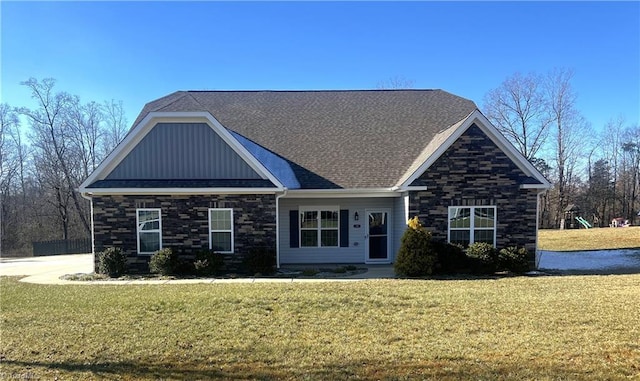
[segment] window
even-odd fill
[[[325,207],[316,209],[307,208],[300,210],[300,247],[339,247],[339,208],[328,208]]]
[[[161,219],[161,209],[137,209],[137,219],[136,224],[137,228],[137,232],[138,254],[152,254],[162,248]]]
[[[217,208],[215,209],[209,209],[209,248],[220,253],[233,253],[234,249],[233,241],[233,209],[227,208]]]
[[[466,246],[472,243],[479,242],[485,242],[495,246],[496,220],[496,206],[488,207],[449,207],[449,242]]]

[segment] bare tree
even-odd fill
[[[381,90],[390,89],[410,89],[414,88],[415,81],[407,78],[398,76],[395,76],[382,81],[377,82],[376,88]]]
[[[620,176],[623,183],[623,196],[621,200],[623,213],[630,219],[632,224],[635,224],[636,219],[640,216],[640,124],[626,129],[624,135],[624,142],[621,147],[622,151],[622,172]]]
[[[487,117],[514,146],[529,160],[534,159],[546,141],[551,120],[545,102],[545,96],[542,86],[542,79],[537,75],[533,73],[526,75],[517,73],[507,79],[497,88],[489,92],[484,98],[484,107]]]
[[[576,95],[571,87],[572,71],[563,69],[556,69],[548,74],[544,83],[547,110],[552,121],[552,136],[553,146],[552,150],[554,158],[556,173],[557,208],[556,213],[556,225],[559,221],[568,203],[569,187],[576,179],[576,171],[578,162],[581,156],[580,148],[584,147],[585,138],[589,135],[590,126],[575,107]]]
[[[7,220],[14,225],[13,214],[10,210],[10,204],[8,201],[10,197],[13,180],[20,167],[18,149],[15,145],[13,137],[19,126],[19,120],[14,110],[7,104],[4,103],[0,105],[0,256],[4,246],[3,242],[6,236]]]
[[[72,103],[69,111],[68,126],[70,130],[70,136],[73,150],[81,164],[80,168],[75,168],[79,173],[80,181],[85,178],[96,168],[101,156],[100,148],[99,146],[104,134],[102,123],[103,117],[102,107],[97,102],[92,102],[82,105],[78,97],[73,97]]]
[[[106,126],[105,127],[105,132],[103,142],[103,152],[102,156],[105,157],[124,139],[129,129],[122,101],[111,100],[103,102],[103,112]]]
[[[31,138],[34,148],[40,152],[43,163],[47,163],[52,171],[60,171],[65,183],[60,185],[60,191],[68,192],[85,232],[89,234],[90,230],[87,214],[86,202],[80,200],[74,189],[78,184],[78,179],[73,172],[75,167],[74,163],[73,142],[73,130],[69,126],[70,115],[74,102],[74,97],[64,92],[54,93],[53,88],[56,81],[48,77],[40,82],[33,78],[21,83],[31,90],[32,96],[38,103],[38,108],[31,110],[27,108],[21,108],[20,112],[27,117],[30,123],[32,134]],[[65,197],[60,197],[61,201]]]

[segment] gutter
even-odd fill
[[[280,198],[285,197],[287,194],[288,188],[284,186],[282,194],[276,196],[276,268],[279,269],[280,267],[280,228],[279,211],[280,213],[279,206],[279,202]]]

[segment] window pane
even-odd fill
[[[450,243],[455,244],[460,244],[464,246],[468,246],[470,242],[470,231],[466,230],[453,230],[455,231],[450,231]]]
[[[317,247],[318,243],[317,230],[302,230],[301,233],[301,246],[304,247]]]
[[[318,224],[317,218],[318,214],[317,211],[305,211],[300,213],[300,219],[301,227],[304,228],[317,228]]]
[[[339,227],[338,220],[338,211],[321,211],[321,227],[324,228],[337,228]]]
[[[328,246],[334,247],[338,246],[338,231],[336,230],[322,230],[321,233],[321,246],[325,247]]]
[[[138,216],[139,230],[156,230],[160,229],[159,224],[160,215],[159,211],[153,210],[138,210]]]
[[[211,242],[212,250],[222,252],[231,252],[231,233],[221,232],[213,232],[211,235]]]
[[[160,249],[160,233],[146,233],[142,232],[139,233],[140,243],[140,252],[148,253],[149,252],[154,252]]]
[[[450,228],[470,228],[470,208],[449,208],[449,224]]]
[[[494,230],[474,230],[474,242],[484,242],[488,243],[492,245],[494,244]]]
[[[232,212],[229,210],[211,210],[211,230],[231,230],[231,216]]]
[[[477,228],[494,228],[495,212],[494,208],[475,208],[474,212],[475,224],[474,226]]]
[[[157,220],[153,221],[150,221],[142,223],[141,222],[140,230],[143,231],[154,230],[158,230],[159,228],[159,221]]]

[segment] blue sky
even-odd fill
[[[123,100],[130,124],[145,103],[177,90],[224,89],[369,89],[394,76],[414,81],[415,88],[439,88],[472,100],[482,109],[483,96],[515,72],[547,72],[557,66],[575,70],[573,85],[578,95],[578,108],[595,128],[601,128],[610,119],[623,115],[629,124],[640,124],[640,2],[257,2],[27,2],[1,1],[1,101],[14,106],[33,106],[28,90],[18,83],[30,78],[57,78],[57,89],[79,95],[83,101]]]

